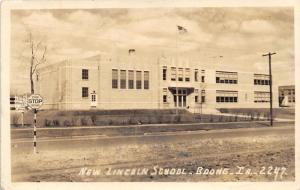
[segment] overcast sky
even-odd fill
[[[66,59],[84,58],[102,53],[109,53],[114,52],[123,53],[130,48],[135,48],[137,53],[156,56],[164,54],[171,55],[176,51],[176,38],[180,53],[201,60],[206,64],[214,67],[220,64],[244,71],[252,71],[267,72],[268,60],[262,54],[270,52],[276,52],[272,59],[274,75],[277,84],[282,85],[294,84],[294,21],[292,8],[155,8],[157,9],[106,9],[72,10],[16,10],[11,13],[11,92],[16,93],[22,93],[29,90],[29,76],[30,52],[27,35],[31,32],[35,41],[42,41],[47,47],[47,64],[56,62]],[[178,36],[177,24],[187,29],[187,33]]]

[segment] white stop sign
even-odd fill
[[[27,100],[28,106],[32,108],[33,109],[37,109],[41,107],[43,103],[43,99],[40,95],[36,94],[34,94],[30,96]]]

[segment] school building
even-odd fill
[[[80,110],[85,109],[170,109],[175,108],[186,109],[192,112],[208,111],[212,111],[218,108],[268,108],[270,100],[269,85],[269,75],[262,73],[254,73],[234,70],[212,69],[207,69],[200,61],[188,59],[184,57],[162,56],[155,58],[138,56],[134,49],[130,49],[127,56],[98,55],[90,58],[77,60],[68,60],[58,63],[45,66],[38,69],[35,84],[35,91],[44,98],[44,103],[42,109]],[[274,107],[278,107],[278,88],[273,85],[273,99]]]

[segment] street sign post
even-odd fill
[[[28,106],[32,108],[33,109],[37,109],[41,107],[43,103],[43,99],[40,95],[36,94],[32,94],[34,95],[29,96],[27,100],[27,102]]]
[[[37,135],[36,131],[37,117],[37,109],[41,107],[43,103],[43,99],[40,95],[36,94],[32,94],[32,95],[28,97],[27,102],[28,106],[34,110],[34,120],[33,131],[34,129],[33,134],[34,134],[33,141],[33,149],[34,153],[37,153],[36,147],[37,145],[37,140],[36,135]]]

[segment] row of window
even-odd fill
[[[124,70],[120,70],[120,72],[116,69],[112,69],[112,88],[114,89],[118,89],[120,84],[120,89],[140,89],[144,88],[145,89],[149,89],[150,87],[149,81],[150,79],[149,71],[144,71]],[[142,82],[142,74],[143,76],[143,85]]]
[[[238,82],[238,73],[236,72],[219,71],[216,71],[216,83],[224,83],[237,84]]]
[[[182,81],[189,82],[191,81],[190,76],[190,68],[181,68],[171,67],[171,81],[177,81],[184,82]],[[198,69],[195,69],[194,72],[194,81],[197,82],[199,81],[199,74]],[[163,71],[162,76],[163,76],[163,80],[167,80],[167,66],[163,67]],[[204,77],[205,72],[206,71],[202,70],[201,82],[205,82],[205,75]]]
[[[236,91],[229,91],[217,90],[216,93],[216,102],[238,102],[238,92]]]
[[[261,74],[254,74],[254,85],[270,85],[270,77],[269,75]]]
[[[268,92],[255,91],[254,94],[254,101],[255,103],[259,103],[270,102],[270,93]]]

